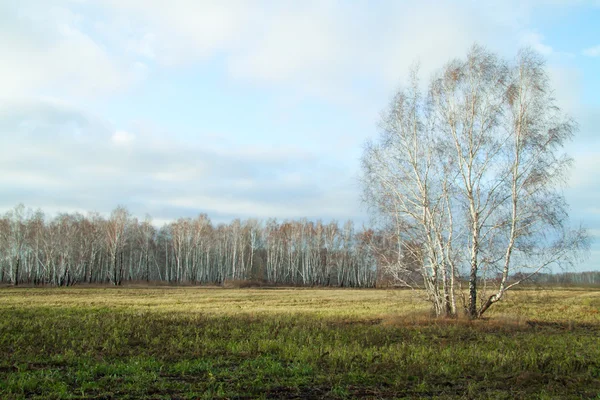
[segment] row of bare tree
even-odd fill
[[[52,218],[46,218],[42,211],[26,210],[22,204],[0,217],[0,281],[15,284],[49,284],[63,286],[79,283],[110,283],[119,285],[126,281],[161,281],[175,283],[221,284],[226,281],[252,280],[275,284],[368,287],[376,285],[378,263],[373,246],[384,247],[388,239],[367,229],[356,230],[351,220],[341,226],[336,222],[311,222],[306,220],[277,222],[274,218],[264,222],[252,219],[241,221],[237,219],[228,224],[213,225],[207,216],[202,214],[195,218],[181,218],[158,229],[152,223],[150,216],[143,220],[132,217],[124,207],[117,207],[107,219],[96,213],[82,214],[60,214]]]
[[[581,272],[547,273],[543,273],[537,274],[530,279],[531,283],[538,285],[586,285],[595,286],[600,285],[600,271],[584,271]],[[518,273],[510,278],[514,281],[520,280],[524,277],[522,273]]]

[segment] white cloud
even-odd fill
[[[0,109],[0,209],[7,209],[21,202],[33,207],[68,210],[81,209],[107,212],[118,204],[126,204],[140,217],[148,212],[157,218],[167,219],[202,212],[217,216],[252,217],[274,217],[327,216],[341,218],[359,213],[360,209],[351,207],[347,187],[339,187],[339,182],[344,179],[335,166],[322,163],[315,164],[311,155],[292,147],[246,147],[227,143],[222,146],[207,147],[202,140],[179,141],[171,137],[158,137],[139,128],[134,135],[126,130],[115,130],[111,125],[68,104],[47,99],[22,99],[18,102],[3,101]],[[314,182],[317,168],[319,175],[326,178],[323,187]],[[330,190],[334,175],[338,187]]]
[[[112,92],[143,81],[153,67],[180,67],[220,57],[232,78],[258,85],[286,86],[291,90],[346,102],[357,96],[355,88],[368,78],[376,85],[395,85],[404,78],[411,63],[418,59],[426,74],[452,57],[462,53],[475,41],[491,46],[494,50],[514,52],[512,45],[520,40],[544,54],[553,53],[552,47],[543,43],[543,36],[534,32],[520,36],[530,13],[544,2],[493,1],[483,6],[468,2],[440,2],[429,0],[410,4],[393,2],[365,3],[347,3],[334,0],[309,0],[301,2],[281,2],[232,0],[223,2],[176,0],[167,3],[159,0],[112,0],[76,3],[66,0],[57,5],[35,0],[25,0],[0,6],[0,12],[6,16],[2,29],[6,43],[1,47],[9,49],[0,68],[0,85],[15,92],[47,88],[78,95]],[[553,6],[560,7],[561,2],[550,1]]]
[[[590,57],[600,57],[600,45],[596,45],[598,46],[595,46],[585,49],[582,51],[583,55]]]
[[[37,94],[41,91],[50,91],[67,95],[84,96],[102,94],[122,89],[135,82],[140,73],[140,66],[127,58],[122,58],[108,49],[97,39],[92,37],[86,30],[91,23],[88,17],[68,9],[69,2],[55,3],[24,0],[17,2],[3,2],[0,6],[0,47],[3,51],[0,67],[0,85],[4,96]]]
[[[103,34],[126,51],[167,66],[187,65],[217,56],[222,57],[232,78],[260,85],[278,86],[285,84],[297,91],[338,100],[351,96],[353,91],[348,89],[367,78],[376,82],[395,85],[404,78],[412,62],[418,59],[427,73],[450,58],[462,53],[476,40],[501,50],[517,41],[522,23],[533,6],[529,3],[515,5],[499,1],[481,6],[466,2],[440,3],[432,0],[409,4],[391,2],[350,4],[332,0],[312,0],[301,2],[246,2],[242,1],[208,2],[181,0],[168,4],[161,1],[124,0],[101,3],[112,17],[111,21],[100,24]],[[552,49],[536,40],[538,51],[547,52]],[[533,36],[527,40],[540,39]]]
[[[169,3],[159,0],[108,0],[99,4],[108,9],[111,20],[100,25],[105,34],[112,31],[112,39],[116,41],[126,40],[122,42],[130,49],[146,57],[153,59],[164,65],[174,65],[185,64],[211,55],[215,51],[228,48],[234,41],[243,36],[242,31],[251,19],[261,13],[248,2],[235,0],[224,2],[213,2],[189,0],[179,0]]]
[[[112,142],[117,145],[129,145],[134,141],[135,137],[135,135],[129,132],[127,132],[122,130],[119,130],[115,131],[111,138]]]
[[[543,43],[544,39],[544,36],[538,33],[534,32],[528,32],[522,35],[521,44],[526,46],[530,46],[536,51],[545,56],[551,55],[554,51],[552,47]]]

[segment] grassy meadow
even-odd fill
[[[429,304],[414,297],[414,292],[395,290],[169,288],[80,288],[0,288],[0,399],[40,398],[47,399],[110,399],[114,398],[181,399],[204,398],[483,398],[600,399],[600,291],[592,289],[521,290],[510,293],[502,303],[492,308],[484,321],[436,320],[428,316]]]

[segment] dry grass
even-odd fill
[[[353,317],[373,316],[380,317],[415,311],[427,312],[428,304],[422,300],[414,297],[412,292],[404,291],[364,289],[359,290],[343,289],[268,288],[252,289],[229,289],[198,287],[170,287],[164,288],[130,287],[126,288],[104,287],[102,288],[47,288],[5,289],[0,292],[0,307],[36,308],[41,306],[46,307],[99,307],[149,310],[158,312],[199,313],[212,315],[267,314],[290,314],[305,313],[322,316]]]
[[[258,289],[183,288],[138,286],[125,288],[0,288],[0,398],[261,398],[508,398],[596,398],[600,392],[600,290],[526,290],[513,292],[483,320],[430,318],[428,304],[414,292],[401,290],[299,289],[264,288]]]
[[[350,289],[265,288],[227,289],[216,287],[149,287],[139,285],[134,287],[34,288],[7,288],[0,290],[0,307],[34,308],[39,307],[99,307],[150,310],[159,312],[196,313],[223,315],[256,314],[289,314],[306,313],[320,316],[381,318],[414,323],[441,322],[432,318],[423,293],[406,290]],[[492,324],[521,324],[530,319],[552,322],[600,323],[600,290],[585,290],[552,288],[544,290],[539,289],[508,292],[503,301],[491,308],[484,320]]]

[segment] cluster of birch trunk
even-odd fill
[[[204,213],[194,218],[181,218],[158,228],[153,225],[151,219],[137,220],[124,207],[118,207],[106,218],[96,213],[86,215],[66,213],[47,218],[42,211],[31,211],[20,205],[0,217],[0,281],[15,284],[47,284],[63,286],[79,283],[109,283],[117,285],[130,281],[159,281],[180,284],[222,284],[228,281],[250,281],[286,285],[309,285],[355,287],[373,287],[377,282],[377,260],[373,248],[374,232],[364,229],[356,230],[351,220],[340,226],[336,221],[327,223],[303,220],[277,222],[274,218],[263,222],[252,219],[214,225]]]

